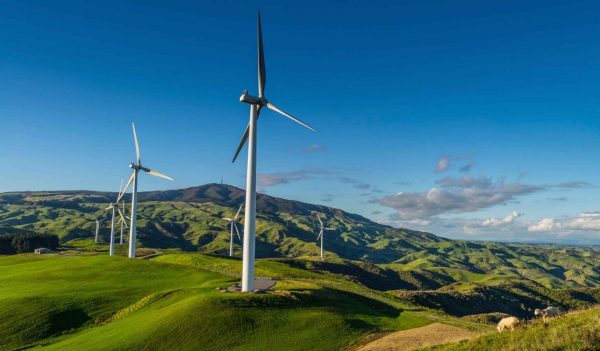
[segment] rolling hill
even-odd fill
[[[595,288],[600,286],[600,247],[572,247],[459,241],[446,239],[432,234],[383,225],[343,210],[263,195],[257,197],[257,257],[288,258],[308,258],[319,254],[315,234],[317,224],[310,212],[317,211],[326,215],[327,226],[336,228],[335,232],[328,232],[325,241],[327,261],[297,261],[307,269],[330,272],[351,277],[369,288],[381,290],[434,290],[457,282],[485,284],[492,281],[523,280],[533,281],[547,288]],[[140,203],[138,221],[138,239],[141,246],[150,248],[221,255],[227,253],[229,234],[225,222],[221,218],[234,212],[244,198],[243,189],[217,183],[186,189],[140,193]],[[117,195],[113,193],[82,191],[57,191],[53,192],[17,192],[0,194],[0,233],[25,232],[56,233],[64,244],[81,246],[82,242],[92,237],[97,217],[106,215],[103,209]],[[102,230],[103,238],[107,239],[109,222],[105,221]],[[236,241],[236,255],[240,254],[240,247]]]

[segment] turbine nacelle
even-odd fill
[[[250,95],[249,95],[247,90],[244,90],[241,96],[240,97],[240,102],[242,102],[253,105],[266,106],[268,103],[267,99]]]

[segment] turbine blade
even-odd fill
[[[118,197],[116,202],[118,203],[122,198],[128,189],[131,185],[134,179],[135,175],[135,170],[130,177],[127,183],[120,193]]]
[[[237,226],[236,222],[232,222],[232,224],[234,227],[237,234],[239,240],[241,241],[241,237],[238,229]]]
[[[264,92],[266,84],[266,76],[265,61],[264,56],[262,35],[261,20],[260,12],[258,12],[257,17],[257,33],[258,39],[257,37],[258,43],[257,42],[258,50],[258,83],[259,97],[264,97]]]
[[[323,223],[319,215],[317,215],[317,217],[319,221],[321,229],[323,228]]]
[[[154,176],[166,179],[172,181],[174,181],[174,179],[168,176],[151,169],[147,171],[146,172]]]
[[[234,163],[245,144],[248,138],[249,134],[249,124],[246,128],[242,138],[236,151],[234,156],[232,160],[232,163]]]
[[[122,222],[124,223],[127,228],[127,222],[123,214],[119,208],[117,208],[119,216],[119,223]]]
[[[270,103],[267,103],[267,108],[268,108],[278,113],[307,128],[311,130],[316,132],[316,130],[307,124],[298,119],[286,112],[278,108],[274,105]]]
[[[321,240],[320,239],[323,234],[323,232],[322,229],[319,233],[318,238],[317,236],[317,240]]]
[[[136,151],[137,160],[137,164],[139,165],[141,160],[140,153],[139,145],[136,132],[135,126],[133,122],[132,123],[132,127],[134,139]]]
[[[119,190],[119,195],[122,191],[123,183],[123,179],[121,179]]]
[[[244,146],[249,136],[249,124],[248,124],[243,135],[239,145],[234,156],[232,160],[232,163],[234,163],[239,155],[239,154]],[[260,104],[257,108],[256,115],[256,120],[258,121],[260,114],[261,108]]]
[[[229,222],[233,221],[232,220],[232,219],[224,217],[224,218],[221,219],[228,221]]]
[[[233,219],[235,221],[238,217],[244,204],[245,203],[242,203],[239,208],[236,214]]]

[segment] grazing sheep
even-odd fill
[[[497,329],[500,334],[505,329],[510,329],[511,331],[512,332],[516,326],[520,324],[520,320],[515,317],[507,317],[502,319],[501,319],[497,326]]]
[[[533,315],[539,318],[539,317],[543,317],[544,315],[544,311],[539,309],[540,308],[536,308],[534,312],[533,310]]]
[[[550,318],[555,317],[562,315],[562,310],[559,308],[552,306],[550,306],[545,309],[541,311],[543,318],[544,323],[548,322]]]

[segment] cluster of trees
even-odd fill
[[[10,254],[32,252],[37,248],[43,247],[55,250],[59,244],[59,240],[58,236],[49,234],[41,234],[33,233],[31,234],[6,234],[0,235],[0,254]]]

